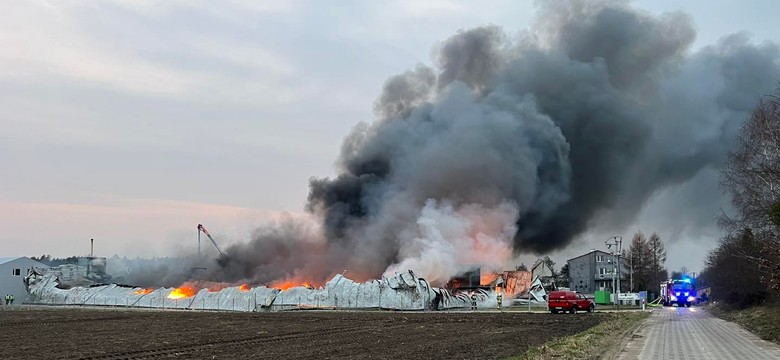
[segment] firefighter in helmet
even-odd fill
[[[503,293],[499,292],[497,294],[497,309],[500,310],[502,309],[502,294]]]
[[[471,296],[471,308],[472,310],[476,310],[477,308],[477,297],[476,293],[472,293]]]

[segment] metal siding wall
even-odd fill
[[[41,267],[42,264],[28,258],[20,258],[0,265],[0,300],[4,306],[5,302],[5,294],[11,294],[15,296],[14,305],[18,305],[24,303],[26,301],[28,294],[25,286],[23,280],[27,273],[28,269],[35,267]],[[12,269],[20,269],[20,276],[12,276]]]
[[[589,286],[590,276],[589,277],[590,267],[588,261],[588,256],[583,256],[569,261],[570,281],[571,281],[570,288],[575,291],[586,293]]]
[[[590,280],[589,284],[590,288],[589,292],[595,294],[595,291],[598,290],[596,283],[595,275],[597,270],[596,269],[596,254],[598,254],[598,252],[591,252],[588,257],[589,258],[590,272],[589,278]]]

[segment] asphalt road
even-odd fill
[[[780,346],[763,340],[736,324],[719,319],[698,307],[686,308],[669,307],[655,309],[652,315],[643,326],[632,338],[619,355],[617,359],[780,359]]]

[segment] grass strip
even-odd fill
[[[775,303],[765,305],[752,307],[740,310],[730,310],[720,304],[711,304],[706,308],[710,313],[722,319],[737,323],[758,336],[765,340],[780,344],[780,304]]]
[[[651,314],[647,312],[626,312],[624,313],[609,313],[604,321],[598,325],[569,337],[555,339],[537,347],[532,348],[522,355],[509,358],[513,360],[540,359],[594,359],[609,358],[611,353],[617,353],[624,343],[623,341]]]

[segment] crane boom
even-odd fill
[[[220,248],[216,242],[202,224],[198,224],[198,231],[204,233],[209,239],[221,255],[225,255],[225,254]]]

